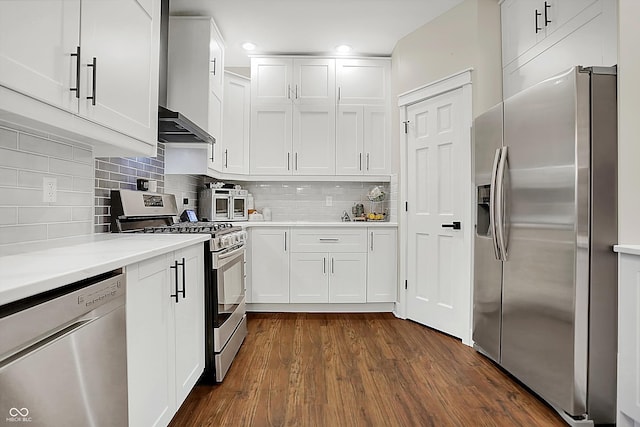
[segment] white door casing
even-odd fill
[[[465,344],[471,344],[471,271],[472,255],[471,248],[472,212],[471,173],[471,89],[470,70],[463,72],[400,96],[401,114],[403,121],[408,121],[406,135],[402,126],[405,149],[402,168],[405,182],[403,192],[408,208],[403,218],[402,233],[404,244],[401,248],[407,286],[401,297],[401,309],[408,318],[462,339]],[[455,220],[461,223],[461,229],[443,228],[442,224],[452,224]]]

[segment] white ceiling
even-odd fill
[[[240,46],[247,40],[258,45],[253,53],[262,54],[336,54],[332,51],[337,45],[346,44],[353,46],[353,55],[390,56],[398,40],[464,0],[170,0],[170,14],[175,15],[197,15],[213,17],[225,40],[225,67],[248,67],[250,63],[247,54]]]

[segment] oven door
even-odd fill
[[[244,221],[248,220],[248,216],[247,197],[243,196],[236,196],[232,198],[233,209],[231,219],[234,221]]]
[[[213,216],[212,221],[229,221],[231,218],[232,204],[232,200],[231,196],[227,195],[214,195],[212,203],[213,203]]]
[[[220,254],[212,253],[213,260],[214,276],[216,279],[217,301],[216,300],[217,309],[214,318],[214,327],[219,328],[230,318],[239,307],[244,304],[245,292],[245,284],[244,280],[245,272],[245,248],[242,246],[225,253]]]

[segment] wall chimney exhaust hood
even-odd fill
[[[175,112],[159,105],[158,114],[158,141],[166,143],[200,143],[213,144],[216,142],[214,137],[202,129],[179,112]]]
[[[179,112],[173,111],[167,108],[167,71],[168,49],[169,17],[169,0],[161,0],[160,50],[159,91],[158,124],[158,141],[165,143],[192,143],[215,144],[215,138],[203,129]]]

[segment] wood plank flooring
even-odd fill
[[[273,314],[249,313],[248,318],[249,334],[223,383],[215,386],[196,386],[172,421],[172,427],[195,426],[521,426],[566,426],[556,413],[482,356],[458,340],[410,321],[395,318],[391,313],[334,314],[282,313]]]

